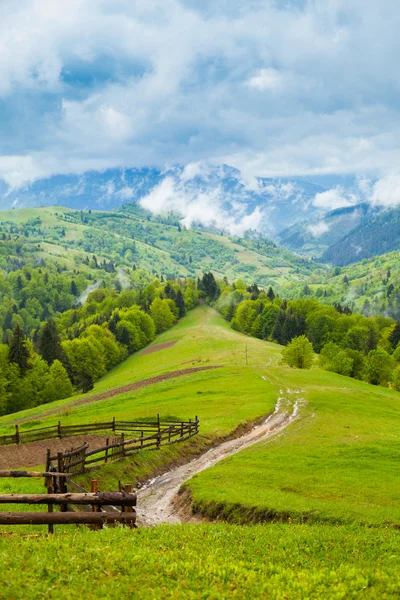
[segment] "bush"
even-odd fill
[[[380,349],[376,349],[369,352],[369,353],[366,359],[366,375],[368,382],[374,385],[386,385],[391,379],[394,366],[394,358],[384,350]]]
[[[292,367],[303,369],[307,369],[311,368],[313,362],[314,356],[313,348],[311,343],[305,335],[294,338],[282,351],[283,362]]]

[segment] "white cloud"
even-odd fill
[[[189,228],[196,224],[201,224],[208,227],[214,227],[228,232],[235,235],[242,235],[247,229],[260,230],[263,213],[259,206],[249,214],[246,213],[246,206],[237,202],[233,203],[233,211],[224,210],[224,204],[227,197],[219,187],[203,192],[186,187],[182,182],[176,181],[171,177],[167,177],[150,192],[147,196],[140,200],[141,206],[155,214],[165,214],[173,212],[182,216],[182,224]]]
[[[351,206],[358,203],[359,199],[355,195],[346,193],[342,187],[338,186],[327,191],[316,194],[313,200],[313,205],[320,208],[327,210],[332,210],[340,208],[345,207]]]
[[[248,80],[248,85],[261,91],[268,90],[273,91],[277,90],[281,87],[282,83],[282,75],[275,69],[269,68],[267,69],[262,69],[255,75]]]
[[[312,224],[308,225],[307,230],[315,237],[319,237],[325,233],[329,231],[329,227],[327,223],[322,221],[318,223],[313,225]]]
[[[396,172],[387,175],[375,183],[372,190],[371,201],[372,205],[388,207],[393,207],[400,204],[400,172]]]

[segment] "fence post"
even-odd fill
[[[53,494],[52,478],[48,477],[46,480],[47,494]],[[49,535],[54,533],[54,528],[53,524],[48,524],[48,531]],[[53,511],[53,504],[49,502],[48,507],[48,513],[52,513]],[[48,456],[50,456],[50,450],[48,450]]]
[[[195,432],[198,433],[199,423],[198,417],[196,414],[195,418],[196,424]]]
[[[64,473],[65,471],[64,457],[63,452],[58,452],[57,454],[58,472],[60,473]],[[58,485],[60,494],[61,493],[66,493],[67,491],[66,487],[65,478],[59,477],[58,480],[59,484]],[[67,508],[64,504],[60,509],[61,512],[67,512]]]
[[[62,436],[62,432],[61,423],[62,422],[58,421],[58,436],[61,440]]]
[[[106,441],[105,459],[105,463],[109,462],[108,461],[108,450],[109,442],[109,438],[107,438]]]
[[[16,443],[19,444],[20,442],[19,426],[17,425],[15,425],[16,433],[15,432]]]
[[[132,513],[133,511],[133,507],[131,506],[124,506],[121,508],[121,512],[123,511],[128,513]],[[124,486],[124,490],[127,494],[131,494],[132,492],[132,486],[131,484],[127,484]],[[131,522],[129,525],[131,528],[135,525]]]
[[[183,438],[184,433],[183,429],[184,425],[183,427],[183,422],[181,422],[181,438]]]
[[[144,442],[143,439],[144,435],[144,431],[141,431],[141,445],[142,447]]]
[[[124,444],[125,438],[124,432],[122,432],[122,437],[121,435],[122,439],[121,446],[122,456],[125,457],[125,452],[126,452]]]
[[[112,426],[112,431],[115,432],[115,416],[113,417]]]
[[[48,448],[46,454],[46,472],[49,472],[50,470],[50,460],[51,452],[50,448]],[[45,482],[45,484],[47,488],[47,484]]]
[[[96,493],[99,491],[98,482],[97,480],[91,480],[91,486],[90,490],[92,493]],[[93,505],[92,508],[92,512],[99,512],[99,506],[97,505]],[[103,525],[98,525],[96,524],[91,527],[95,530],[101,529]]]
[[[160,447],[161,441],[161,433],[160,420],[160,416],[161,415],[157,414],[158,431],[157,440],[157,449],[161,448]]]

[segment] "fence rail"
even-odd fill
[[[84,473],[93,468],[100,463],[106,464],[132,455],[143,449],[157,448],[186,440],[197,434],[199,430],[199,421],[196,415],[195,420],[176,422],[161,422],[158,418],[157,422],[148,422],[148,427],[140,430],[140,435],[125,440],[124,434],[118,439],[107,438],[105,445],[88,451],[88,443],[84,444],[78,448],[70,450],[64,453],[59,452],[55,455],[51,455],[50,450],[47,451],[46,472],[56,467],[52,464],[57,460],[57,471],[67,473],[71,476]]]
[[[152,431],[159,426],[165,428],[178,423],[171,420],[159,421],[144,420],[142,421],[119,421],[114,418],[110,421],[105,422],[69,425],[62,425],[60,421],[56,424],[51,426],[37,428],[21,431],[19,425],[15,425],[15,432],[12,434],[0,436],[0,445],[6,445],[27,443],[57,438],[70,437],[80,435],[90,434],[98,432],[123,432],[138,433],[139,437],[143,437],[141,433]],[[188,425],[193,422],[179,422],[179,425]]]

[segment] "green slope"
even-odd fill
[[[69,268],[85,266],[84,259],[94,254],[100,259],[112,260],[116,265],[123,266],[137,265],[146,270],[168,276],[199,276],[206,270],[211,270],[219,275],[234,279],[240,278],[263,285],[279,286],[291,281],[301,281],[316,270],[324,268],[277,246],[269,240],[253,240],[241,238],[233,238],[202,230],[182,228],[151,216],[124,212],[89,212],[75,211],[61,207],[0,211],[0,235],[4,232],[20,236],[27,248],[31,247],[42,258],[53,258],[66,264]]]

